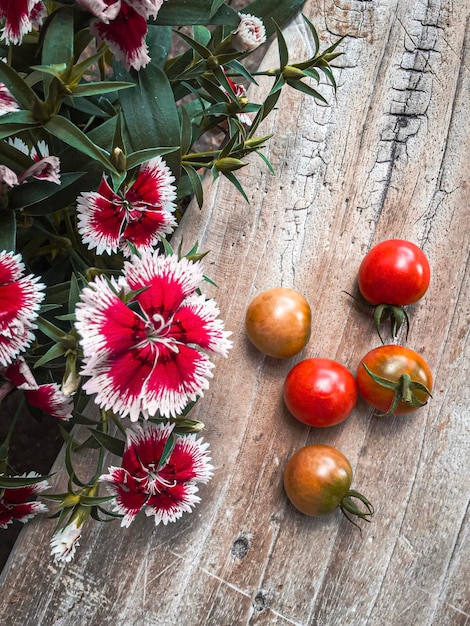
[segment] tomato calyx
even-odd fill
[[[383,345],[385,343],[380,330],[382,323],[388,319],[390,320],[391,337],[395,339],[403,325],[405,328],[405,337],[408,338],[410,323],[409,316],[404,307],[397,305],[380,304],[375,306],[374,315],[375,328]]]
[[[370,522],[371,521],[370,517],[374,514],[374,507],[364,495],[355,490],[348,490],[347,492],[340,502],[339,507],[344,516],[355,526],[362,532],[362,530],[355,520],[354,517]],[[362,503],[363,507],[358,506],[354,500],[358,500]]]
[[[420,400],[416,395],[414,391],[418,390],[426,394],[427,396],[432,397],[430,390],[420,382],[412,380],[409,374],[405,373],[401,375],[397,381],[392,381],[386,378],[378,376],[370,370],[363,361],[362,364],[368,374],[376,383],[385,388],[392,390],[394,393],[391,404],[387,411],[383,413],[375,412],[375,416],[386,417],[393,415],[399,404],[403,402],[417,408],[424,406],[428,402]]]
[[[405,338],[408,339],[410,325],[410,321],[408,313],[404,307],[399,305],[381,304],[372,304],[361,298],[355,296],[344,290],[344,292],[362,306],[367,307],[374,310],[374,322],[376,330],[382,344],[386,344],[381,332],[381,325],[389,319],[390,323],[390,332],[393,339],[396,339],[400,330],[404,325],[405,331]]]

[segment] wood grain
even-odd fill
[[[169,526],[154,528],[152,520],[140,516],[128,530],[114,524],[89,526],[73,563],[59,567],[49,557],[49,534],[54,524],[35,519],[26,526],[2,575],[2,620],[11,626],[73,624],[228,626],[254,624],[335,626],[470,625],[470,553],[469,530],[470,460],[468,363],[469,305],[470,57],[469,2],[445,0],[338,0],[334,3],[308,0],[303,11],[318,28],[324,47],[344,34],[337,71],[338,89],[336,96],[324,85],[322,90],[332,106],[322,107],[293,89],[284,90],[278,108],[265,124],[262,133],[276,133],[265,151],[276,170],[274,177],[259,160],[238,174],[251,202],[247,205],[228,182],[207,183],[205,208],[190,207],[177,235],[187,249],[197,240],[208,255],[206,273],[220,286],[206,291],[216,297],[235,344],[228,359],[219,359],[211,386],[193,416],[204,421],[216,471],[214,479],[200,490],[202,501],[194,513]],[[281,398],[283,379],[295,362],[310,355],[336,358],[354,372],[362,356],[378,343],[370,315],[343,292],[354,292],[358,265],[371,245],[389,237],[403,237],[418,243],[429,257],[433,273],[431,287],[422,301],[412,307],[408,345],[425,355],[437,380],[432,400],[412,417],[377,419],[361,400],[348,421],[329,429],[309,429],[289,417]],[[317,520],[300,515],[287,501],[282,488],[283,465],[294,450],[311,441],[335,445],[349,457],[355,471],[354,486],[367,495],[377,508],[374,520],[360,533],[338,514]],[[243,326],[245,308],[256,293],[275,286],[295,287],[305,295],[313,309],[313,337],[300,356],[284,361],[263,357],[246,339]],[[299,16],[284,31],[294,62],[313,51],[307,28]],[[269,49],[262,66],[277,66],[276,49]],[[256,102],[269,85],[262,82],[250,95]],[[80,464],[84,471],[90,461],[86,454]]]

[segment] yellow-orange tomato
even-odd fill
[[[347,458],[337,449],[327,445],[314,444],[298,449],[290,458],[285,468],[284,475],[284,488],[289,499],[296,508],[303,513],[310,516],[322,516],[331,513],[340,506],[343,499],[348,495],[353,475],[352,468]]]
[[[299,353],[305,346],[310,338],[311,330],[311,308],[305,298],[296,290],[288,288],[275,288],[260,293],[252,300],[247,309],[245,320],[246,333],[255,347],[268,356],[279,358],[287,358]]]

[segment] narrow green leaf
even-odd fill
[[[315,57],[318,53],[320,48],[320,43],[318,33],[315,27],[311,21],[304,15],[302,15],[303,19],[305,20],[314,40],[315,47],[314,54]]]
[[[288,85],[301,92],[313,97],[317,100],[327,105],[329,105],[327,101],[319,92],[308,85],[299,80],[295,81],[287,81]]]
[[[193,142],[192,135],[192,125],[191,120],[189,116],[185,107],[181,107],[180,111],[181,121],[180,120],[181,134],[180,140],[181,148],[181,153],[185,154],[189,152]]]
[[[0,59],[0,82],[3,82],[8,88],[23,110],[24,109],[30,111],[41,105],[41,102],[34,91],[16,71]]]
[[[17,476],[13,477],[9,476],[0,476],[0,488],[6,489],[22,487],[33,485],[37,484],[51,477],[52,474],[42,476],[34,477],[23,477]]]
[[[196,170],[192,167],[188,165],[183,164],[183,168],[187,175],[189,179],[193,192],[195,195],[199,208],[202,208],[203,204],[203,188],[200,177]]]
[[[125,445],[124,441],[118,438],[109,435],[97,430],[93,429],[89,429],[91,434],[96,440],[97,442],[114,455],[122,457],[124,452]]]
[[[120,89],[124,89],[132,87],[136,87],[134,83],[121,82],[115,81],[102,81],[104,82],[86,83],[79,84],[73,91],[73,96],[76,97],[99,95],[106,93],[114,92]]]
[[[0,250],[15,251],[16,247],[16,219],[15,212],[11,210],[5,209],[0,212]]]
[[[231,172],[222,172],[225,177],[232,183],[241,194],[246,201],[248,204],[249,202],[248,198],[241,184],[234,174]]]
[[[175,31],[177,35],[195,51],[201,58],[206,59],[212,55],[212,52],[206,47],[194,39],[184,33],[179,31]]]
[[[19,185],[11,190],[10,195],[10,206],[16,210],[33,209],[35,205],[56,195],[58,191],[62,191],[67,187],[84,176],[84,172],[70,172],[61,175],[61,182],[60,186],[52,182],[43,180],[32,180],[26,185]],[[57,210],[63,207],[59,204],[52,206],[49,208]]]
[[[265,162],[272,174],[275,174],[275,171],[271,163],[267,157],[261,152],[260,151],[256,151],[256,154]]]
[[[9,168],[19,172],[27,169],[34,163],[32,159],[21,151],[6,141],[1,141],[0,143],[1,163]]]
[[[26,126],[38,124],[37,120],[33,116],[31,112],[27,110],[18,110],[16,111],[11,111],[1,116],[0,117],[0,126],[13,125],[17,125]],[[18,128],[18,133],[20,130]]]
[[[63,346],[59,343],[55,343],[51,348],[35,362],[33,368],[40,367],[51,361],[64,356],[65,350]]]
[[[162,147],[160,148],[151,148],[140,150],[136,152],[129,154],[126,160],[127,170],[131,169],[137,166],[158,156],[162,156],[176,151],[179,147]]]
[[[90,140],[86,134],[84,133],[68,119],[62,116],[54,115],[51,119],[44,124],[44,128],[53,135],[57,137],[67,144],[90,157],[112,173],[119,174],[106,156],[103,150]]]
[[[274,23],[277,34],[278,52],[279,50],[280,68],[282,69],[288,64],[289,60],[289,54],[288,47],[280,27],[275,21]]]
[[[212,3],[210,11],[210,18],[212,18],[222,6],[223,5],[225,0],[212,0]]]
[[[64,335],[65,335],[64,331],[56,326],[51,322],[45,318],[39,316],[36,322],[39,329],[47,336],[54,341],[60,342]]]

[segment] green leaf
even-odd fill
[[[34,162],[31,158],[15,147],[6,141],[0,141],[0,148],[2,166],[5,165],[14,171],[21,172],[29,168]]]
[[[317,100],[325,104],[328,104],[327,100],[316,90],[299,80],[295,81],[287,81],[287,84],[297,90],[315,98]]]
[[[14,477],[4,476],[0,476],[0,488],[6,489],[23,487],[37,484],[51,477],[52,473],[48,475],[41,476],[35,477],[19,477],[21,476]]]
[[[222,6],[223,5],[225,0],[212,0],[212,3],[210,11],[210,17],[212,18]]]
[[[288,64],[289,58],[289,54],[287,44],[280,28],[278,24],[275,21],[274,23],[277,33],[277,39],[279,55],[280,63],[280,68],[282,69]]]
[[[44,128],[53,135],[57,137],[67,144],[90,157],[106,169],[118,175],[117,171],[105,155],[103,150],[90,140],[86,134],[84,133],[68,119],[58,115],[53,115],[51,119],[44,124]]]
[[[296,15],[304,4],[306,0],[275,0],[255,0],[243,8],[243,13],[254,15],[260,17],[263,21],[265,26],[267,39],[275,32],[274,21],[281,27],[295,15]]]
[[[10,210],[5,209],[0,212],[0,250],[15,251],[16,247],[16,219],[15,212]]]
[[[302,15],[302,16],[308,27],[313,37],[315,46],[314,55],[315,57],[318,53],[320,48],[320,43],[318,33],[315,27],[311,21],[304,15]]]
[[[188,44],[201,58],[206,59],[212,55],[212,51],[194,39],[182,32],[176,31],[176,34]]]
[[[73,58],[74,51],[73,46],[74,39],[73,8],[71,7],[62,6],[53,13],[47,23],[47,28],[45,28],[41,34],[45,34],[42,47],[42,64],[47,66],[67,62]]]
[[[122,457],[124,452],[125,442],[119,438],[113,437],[100,431],[92,429],[89,429],[91,434],[96,440],[97,442],[114,455]]]
[[[181,154],[187,154],[191,147],[193,142],[192,133],[192,125],[191,120],[189,116],[185,107],[181,107],[180,111],[181,119],[180,123],[181,131],[180,143],[181,145]]]
[[[61,184],[59,185],[49,181],[41,180],[35,180],[29,181],[27,185],[19,185],[10,191],[10,206],[17,210],[32,209],[33,212],[35,205],[49,198],[53,198],[56,194],[84,176],[84,172],[70,172],[61,175]],[[59,203],[57,206],[51,206],[51,211],[63,208]]]
[[[100,95],[106,93],[114,92],[121,89],[125,89],[131,87],[135,87],[134,83],[121,82],[115,81],[102,81],[104,82],[84,83],[80,84],[73,89],[73,96],[78,97],[96,95]]]
[[[256,154],[265,162],[272,174],[275,174],[275,171],[270,161],[269,160],[262,152],[256,151]]]
[[[161,25],[178,26],[202,24],[204,25],[221,24],[234,28],[238,25],[239,21],[238,13],[223,2],[220,7],[211,17],[214,3],[207,0],[172,0],[169,2],[164,2],[158,13],[156,23]]]
[[[51,322],[45,318],[41,317],[38,317],[36,322],[39,329],[48,337],[54,341],[59,342],[64,337],[65,333],[64,331],[56,326]]]
[[[203,202],[203,189],[200,176],[194,168],[188,165],[183,164],[183,168],[187,175],[189,179],[193,192],[195,195],[199,208],[202,208]]]
[[[27,110],[18,110],[16,111],[11,111],[5,114],[0,117],[0,126],[7,125],[29,126],[30,125],[38,124],[38,122],[33,116],[31,112]],[[18,133],[20,130],[18,127]]]
[[[17,72],[7,64],[0,60],[0,82],[3,82],[8,88],[21,107],[21,108],[29,111],[34,110],[35,107],[40,107],[42,103],[33,90]]]
[[[159,148],[150,148],[142,150],[129,154],[126,160],[126,165],[128,170],[133,168],[137,166],[158,156],[162,156],[173,152],[179,149],[177,147],[163,147]]]
[[[149,54],[152,64],[159,66],[163,68],[165,66],[172,43],[172,29],[168,26],[164,26],[149,24],[146,38],[146,42],[149,50]]]
[[[170,153],[166,161],[174,176],[178,179],[180,172],[180,127],[178,113],[171,86],[163,70],[155,65],[149,64],[139,72],[137,76],[126,71],[121,65],[116,68],[116,78],[133,81],[136,85],[135,89],[120,92],[122,111],[132,148],[134,152],[145,149],[163,146],[177,148],[174,152]]]
[[[65,352],[64,347],[60,343],[56,343],[43,355],[35,362],[33,368],[40,367],[51,361],[64,356]]]
[[[241,194],[246,201],[248,204],[249,202],[248,197],[247,197],[245,192],[241,184],[234,174],[231,172],[222,172],[225,177],[232,183]]]

